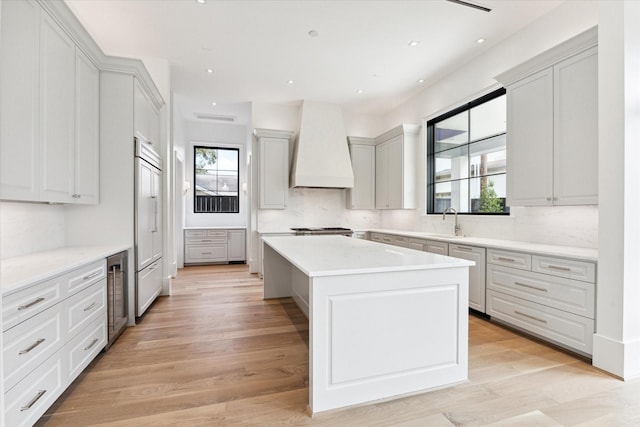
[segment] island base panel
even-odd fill
[[[310,329],[310,405],[312,413],[439,388],[468,380],[468,268],[464,268],[440,269],[312,278]]]

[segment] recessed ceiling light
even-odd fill
[[[485,42],[485,39],[484,38],[480,38],[476,40],[476,43],[480,44]]]
[[[362,94],[365,92],[361,89],[359,89],[355,92],[358,94]]]
[[[214,73],[213,72],[213,69],[209,68],[205,71],[210,74]]]
[[[417,83],[421,84],[424,83],[425,80],[424,79],[420,79],[416,81],[418,82]]]
[[[294,84],[294,80],[288,80],[288,82],[286,82],[290,85],[293,85]]]
[[[409,48],[410,47],[415,47],[421,42],[414,40],[413,40],[408,43]]]
[[[202,5],[206,4],[206,0],[195,0],[195,2]]]
[[[216,102],[212,102],[211,104],[212,106],[216,106],[218,104]]]

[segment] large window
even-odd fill
[[[506,93],[505,89],[500,89],[427,122],[427,213],[441,213],[451,206],[461,213],[486,214],[504,214],[509,212],[506,203]]]
[[[239,213],[239,149],[231,148],[222,148],[195,146],[193,154],[194,162],[194,213]]]

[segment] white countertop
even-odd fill
[[[275,250],[309,277],[386,272],[404,270],[418,270],[473,266],[474,262],[405,248],[386,245],[365,240],[333,235],[322,235],[320,236],[267,236],[263,238],[264,242]]]
[[[245,230],[248,228],[245,226],[188,226],[190,227],[185,227],[182,229],[187,230],[233,230],[240,229]]]
[[[598,250],[596,249],[534,243],[478,237],[448,236],[440,234],[434,234],[422,232],[394,230],[388,229],[371,229],[367,231],[416,238],[442,241],[455,244],[474,245],[491,248],[533,253],[551,256],[564,257],[586,261],[598,262]]]
[[[54,276],[131,248],[126,245],[110,245],[108,246],[66,247],[0,260],[0,289],[3,295],[16,291],[23,287]]]

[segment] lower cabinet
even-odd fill
[[[243,262],[246,260],[245,239],[245,229],[189,229],[185,230],[184,241],[184,264],[207,264],[231,262]]]
[[[487,314],[500,321],[584,355],[592,356],[592,343],[595,324],[595,263],[576,260],[489,249],[487,268]]]
[[[482,248],[458,244],[449,244],[449,249],[448,256],[474,261],[475,265],[469,268],[469,307],[480,312],[485,313],[486,309],[485,301],[486,285],[485,287],[486,253],[486,249]]]
[[[107,344],[106,260],[101,260],[70,271],[8,294],[2,301],[2,319],[12,319],[4,324],[3,337],[4,345],[2,350],[5,400],[5,421],[8,426],[32,426]]]

